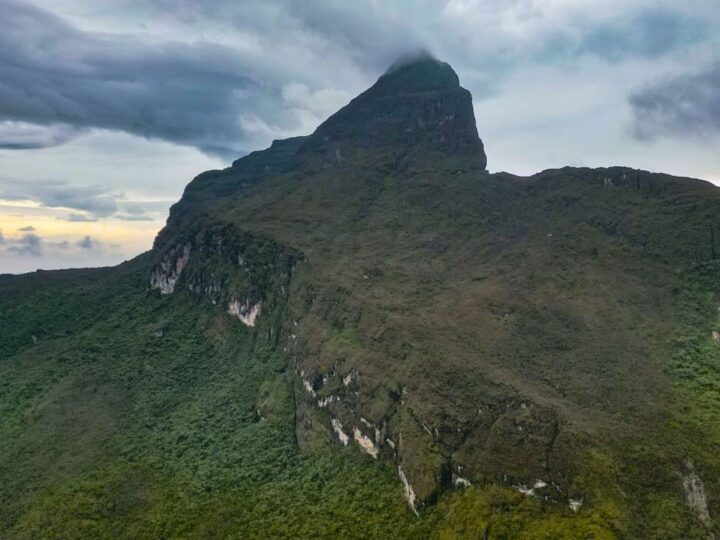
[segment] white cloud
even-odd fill
[[[36,181],[32,182],[17,180],[0,179],[0,199],[11,201],[30,201],[48,208],[57,208],[70,209],[84,212],[90,217],[98,218],[107,217],[115,213],[118,209],[118,201],[124,198],[123,194],[112,192],[100,186],[92,185],[77,185],[59,181]]]
[[[42,148],[60,145],[65,143],[79,135],[83,130],[67,124],[61,124],[41,125],[25,122],[6,120],[0,122],[0,148],[13,149],[27,149]]]
[[[284,103],[289,106],[295,108],[303,109],[308,111],[323,119],[335,112],[348,103],[353,96],[348,92],[341,90],[330,88],[313,91],[307,85],[297,82],[292,82],[285,85],[282,90],[282,95]]]

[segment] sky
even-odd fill
[[[267,147],[273,139],[311,133],[318,124],[370,85],[400,56],[422,49],[451,64],[473,96],[478,131],[485,145],[489,170],[527,175],[553,167],[621,165],[705,179],[720,185],[720,31],[718,0],[397,0],[393,2],[374,0],[217,0],[211,3],[188,0],[0,0],[0,273],[118,264],[148,249],[185,185],[203,170],[223,168],[246,153]]]

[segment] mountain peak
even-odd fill
[[[439,60],[425,51],[421,51],[402,56],[391,65],[375,84],[382,89],[398,91],[414,91],[460,88],[459,78],[450,65]]]
[[[486,158],[482,142],[478,136],[470,92],[460,86],[459,78],[450,65],[423,52],[401,57],[368,89],[325,121],[308,139],[301,150],[301,156],[316,155],[326,164],[347,160],[359,151],[371,149],[395,161],[402,155],[407,161],[452,155],[454,159],[462,158],[460,168],[486,168]]]
[[[413,50],[406,52],[397,58],[386,70],[384,74],[387,75],[403,67],[417,63],[428,61],[432,61],[438,63],[442,63],[441,61],[426,49],[420,48],[422,49]]]

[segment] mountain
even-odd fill
[[[489,172],[469,95],[450,66],[426,56],[396,63],[371,87],[306,136],[276,142],[220,171],[203,172],[188,185],[150,252],[115,268],[46,272],[0,278],[0,537],[55,537],[670,538],[710,538],[720,533],[720,263],[718,259],[720,190],[706,182],[620,167],[555,169],[527,177]]]

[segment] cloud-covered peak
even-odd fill
[[[528,66],[562,64],[592,57],[612,62],[665,57],[712,37],[712,1],[699,0],[695,11],[666,0],[650,5],[646,0],[557,2],[482,2],[458,0],[417,5],[393,5],[363,0],[354,3],[308,1],[301,4],[284,0],[236,2],[221,0],[211,6],[181,2],[120,0],[102,12],[85,0],[68,0],[59,11],[56,2],[37,0],[35,6],[11,0],[1,0],[0,47],[5,52],[0,59],[0,148],[39,148],[59,145],[92,129],[118,131],[195,147],[228,160],[267,145],[271,140],[308,133],[392,62],[387,75],[411,63],[435,58],[429,49],[453,63],[477,99],[490,93],[513,72]],[[148,32],[148,28],[162,28],[162,32]]]
[[[431,91],[440,89],[453,90],[460,86],[459,78],[451,66],[423,52],[415,56],[405,56],[394,63],[379,79],[374,87],[375,91],[387,93]]]
[[[433,62],[439,64],[443,63],[426,49],[420,48],[402,54],[392,63],[384,73],[384,75],[389,75],[401,69],[414,64],[429,62]]]

